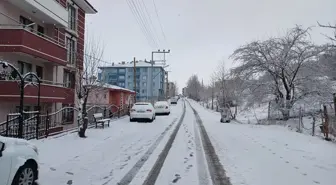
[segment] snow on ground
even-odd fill
[[[110,123],[110,127],[105,127],[105,129],[88,129],[86,134],[87,138],[83,139],[79,138],[77,133],[70,134],[56,138],[50,138],[30,141],[38,146],[40,159],[40,176],[39,183],[42,185],[57,185],[64,184],[81,185],[85,184],[89,185],[115,185],[133,166],[143,155],[147,150],[155,141],[172,121],[180,116],[182,111],[182,105],[173,106],[169,116],[157,116],[153,123],[144,123],[130,122],[128,117]]]
[[[268,116],[268,105],[264,104],[265,105],[256,106],[255,108],[251,108],[247,110],[238,110],[238,113],[236,119],[238,122],[246,124],[258,124],[258,120],[265,124],[274,125],[278,126],[279,127],[284,127],[290,130],[297,132],[299,131],[304,134],[309,135],[313,135],[313,132],[315,136],[324,137],[319,127],[322,123],[322,118],[318,115],[316,115],[315,120],[315,125],[313,124],[313,120],[312,116],[308,116],[302,117],[302,123],[301,127],[299,124],[300,122],[299,118],[292,118],[286,121],[274,120],[266,121],[266,120]],[[216,110],[207,109],[208,111],[218,115],[220,117],[220,113],[215,111]],[[198,103],[201,105],[204,107],[202,103]],[[313,131],[313,127],[315,127],[315,130]],[[234,108],[232,108],[232,111],[234,111]],[[282,115],[278,115],[279,118]],[[333,135],[329,137],[333,138]],[[294,113],[298,114],[297,112]]]
[[[196,156],[195,134],[194,129],[195,123],[195,118],[192,111],[190,107],[186,103],[186,113],[182,124],[177,134],[172,146],[166,159],[156,182],[157,185],[166,185],[179,184],[183,185],[188,184],[199,184],[198,171],[197,172],[198,166]],[[206,161],[204,157],[203,162]],[[201,183],[203,185],[207,184]]]
[[[190,101],[201,117],[208,133],[219,157],[231,180],[233,185],[271,185],[282,185],[286,184],[291,185],[312,185],[316,184],[325,185],[330,185],[335,184],[336,164],[335,160],[336,152],[336,145],[316,137],[313,137],[290,131],[286,128],[277,126],[251,125],[234,123],[220,123],[218,115],[206,110],[196,102]]]

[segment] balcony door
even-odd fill
[[[75,86],[75,75],[74,73],[67,70],[64,70],[63,82],[65,87],[70,88],[74,88]]]
[[[21,75],[24,75],[29,72],[32,72],[32,64],[21,61],[18,61],[19,73],[20,71]]]
[[[29,25],[31,25],[27,27],[31,29],[29,30],[33,32],[34,30],[34,25],[31,24],[34,23],[34,22],[27,18],[23,16],[20,16],[20,23],[24,25],[25,25],[24,28],[28,28],[25,26]]]

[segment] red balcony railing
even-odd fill
[[[7,28],[0,27],[0,52],[20,52],[28,54],[37,57],[62,65],[67,65],[67,50],[65,46],[61,43],[43,34],[34,32],[28,28],[24,28],[21,26],[13,26],[11,27],[5,27]]]
[[[40,88],[40,98],[41,102],[60,102],[66,104],[73,104],[74,102],[74,89],[68,88],[66,88],[62,86],[64,84],[58,84],[46,81],[42,81]],[[2,80],[0,78],[0,88],[2,89],[0,92],[0,100],[12,101],[16,101],[19,102],[20,96],[19,82],[18,81]],[[24,90],[24,102],[27,103],[37,103],[38,87],[33,85],[27,85]]]

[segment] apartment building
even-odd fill
[[[73,106],[75,99],[75,91],[76,71],[83,69],[83,59],[85,24],[85,15],[98,13],[94,7],[86,0],[0,0],[0,61],[5,61],[15,66],[22,75],[28,72],[35,72],[42,81],[40,90],[41,112],[46,111],[53,112],[65,106]],[[0,123],[5,120],[7,114],[13,112],[18,112],[20,92],[16,76],[10,68],[4,68],[0,67]],[[24,106],[25,111],[30,111],[36,109],[38,88],[32,86],[27,86],[24,90]]]
[[[154,65],[152,70],[151,65],[143,61],[137,61],[136,64],[135,80],[136,86],[136,95],[137,101],[147,101],[151,99],[152,96],[154,100],[163,99],[164,97],[164,68],[160,65]],[[110,65],[112,66],[100,67],[101,72],[98,75],[99,80],[112,85],[115,85],[132,90],[134,90],[134,62],[121,62],[117,64],[112,63],[114,64]],[[151,88],[150,83],[152,83],[153,90],[153,94],[151,94]]]
[[[169,97],[173,97],[177,95],[176,92],[177,94],[176,89],[176,84],[173,82],[168,82],[168,95]]]

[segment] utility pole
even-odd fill
[[[136,102],[136,97],[137,93],[136,88],[136,59],[134,56],[133,63],[134,63],[133,68],[133,72],[134,78],[133,79],[134,87],[135,97],[134,95],[135,104]]]
[[[168,75],[168,71],[165,71],[166,81],[165,79],[166,83],[166,93],[165,91],[166,95],[166,100],[168,100],[169,90],[169,86]]]
[[[152,51],[151,57],[151,61],[149,62],[144,61],[147,63],[150,63],[151,65],[151,70],[150,81],[151,97],[150,95],[151,99],[151,103],[154,104],[154,100],[153,93],[154,90],[153,85],[153,71],[155,62],[154,59],[154,55],[155,53],[159,53],[164,54],[164,58],[166,53],[170,53],[170,48],[168,51],[164,50]],[[164,65],[165,63],[165,58],[164,60]]]

